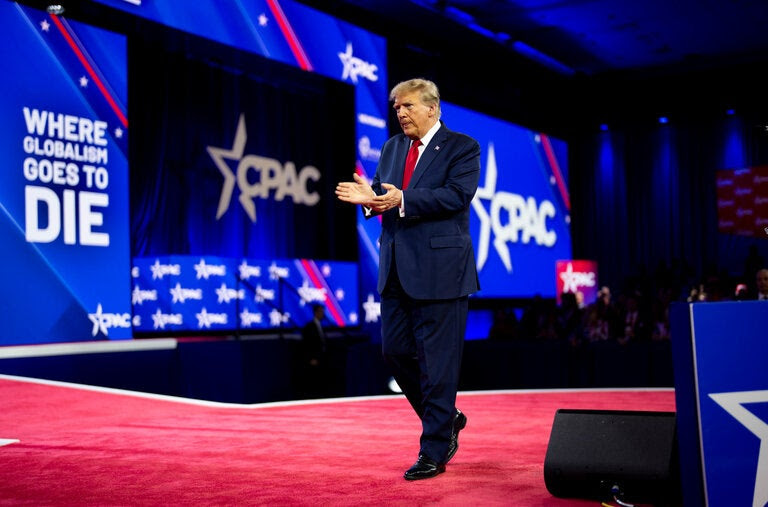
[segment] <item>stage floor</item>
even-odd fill
[[[542,471],[555,413],[559,408],[609,410],[676,411],[673,389],[544,390],[460,392],[457,405],[468,417],[468,426],[460,433],[460,449],[443,474],[431,480],[408,482],[401,475],[417,458],[420,424],[402,395],[238,405],[0,375],[0,458],[3,464],[3,479],[0,483],[0,505],[470,505],[541,506],[600,505],[596,501],[555,498],[547,491]]]

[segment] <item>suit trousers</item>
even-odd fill
[[[422,432],[420,440],[420,453],[440,463],[445,461],[453,428],[453,423],[468,309],[468,297],[444,300],[417,300],[409,297],[402,288],[394,261],[381,297],[382,329],[382,347],[384,358],[391,369],[395,379],[422,422]]]

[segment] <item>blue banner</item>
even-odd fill
[[[556,265],[558,260],[571,259],[570,200],[567,188],[567,144],[562,140],[457,106],[442,102],[442,119],[449,128],[468,134],[477,140],[481,147],[481,174],[478,190],[473,200],[470,226],[474,245],[481,289],[474,297],[483,298],[525,298],[537,295],[553,298],[556,294]]]
[[[5,317],[1,344],[10,344],[131,338],[130,302],[130,256],[128,200],[126,37],[9,2],[0,2],[0,29],[15,46],[0,55],[8,79],[0,81],[0,153],[4,166],[0,174],[0,232],[4,242],[0,259],[0,299]]]

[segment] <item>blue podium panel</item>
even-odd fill
[[[678,320],[677,331],[689,326],[688,338],[681,332],[673,334],[673,341],[690,340],[690,358],[685,358],[679,345],[676,359],[676,388],[682,391],[690,390],[689,381],[693,382],[694,417],[689,418],[679,427],[682,454],[684,434],[698,433],[701,481],[705,504],[715,506],[725,505],[764,506],[768,503],[768,370],[765,365],[768,354],[768,342],[765,327],[768,320],[768,302],[747,302],[699,303],[687,305],[688,326]],[[693,374],[690,378],[684,371],[691,369]]]

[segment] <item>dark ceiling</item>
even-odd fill
[[[488,51],[502,48],[516,54],[539,53],[552,60],[550,68],[566,73],[577,73],[590,76],[619,71],[680,73],[744,63],[768,61],[768,0],[301,0],[304,4],[326,11],[395,40],[410,40],[413,44],[423,40],[459,42],[463,39],[474,47],[485,47]]]

